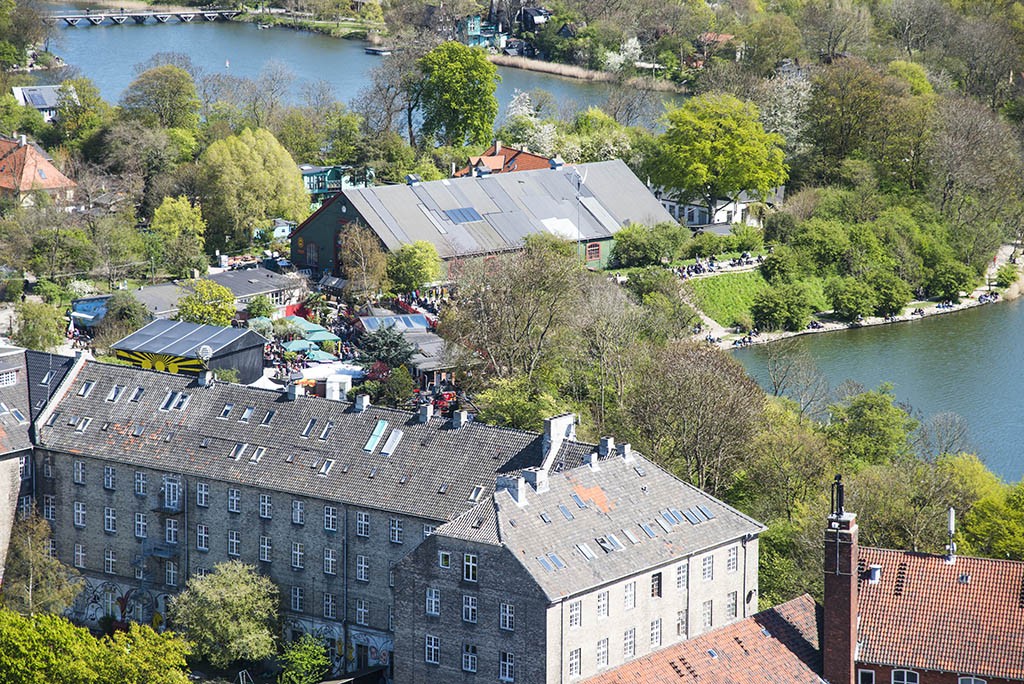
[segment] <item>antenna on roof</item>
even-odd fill
[[[841,474],[837,474],[832,485],[831,493],[832,515],[838,517],[844,515],[844,487]]]
[[[955,563],[956,553],[956,545],[954,541],[955,531],[955,509],[951,506],[948,511],[948,528],[949,542],[946,548],[947,550],[946,563],[951,564]]]

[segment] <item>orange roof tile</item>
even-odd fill
[[[455,172],[455,177],[460,177],[468,175],[472,172],[472,168],[482,161],[491,169],[492,173],[547,169],[550,165],[550,159],[527,151],[507,146],[503,144],[499,153],[493,144],[480,157],[469,157],[469,165]]]
[[[810,596],[806,594],[788,602],[691,640],[676,644],[588,679],[584,684],[678,684],[682,682],[699,682],[705,684],[821,684],[821,659],[818,647],[820,611]]]
[[[24,193],[36,190],[73,189],[77,185],[65,176],[32,144],[22,144],[17,140],[0,138],[0,188],[11,192]]]
[[[858,662],[1011,679],[1024,679],[1024,562],[966,557],[958,557],[949,565],[943,556],[863,547],[859,550],[861,571],[876,563],[882,567],[880,580],[872,585],[862,573],[858,585],[859,605]]]

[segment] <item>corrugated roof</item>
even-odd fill
[[[115,343],[112,348],[125,351],[156,353],[191,358],[198,358],[197,352],[201,346],[209,346],[214,354],[228,346],[240,342],[247,347],[265,344],[266,340],[261,336],[250,329],[204,325],[180,321],[157,319]]]

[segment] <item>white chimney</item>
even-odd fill
[[[870,584],[878,584],[880,581],[882,569],[882,566],[877,564],[871,564],[868,569],[868,580]]]
[[[366,411],[370,405],[370,396],[366,394],[360,394],[356,396],[354,406],[354,411],[358,413]]]
[[[612,454],[615,450],[615,445],[614,438],[610,436],[605,436],[600,439],[598,454],[602,457],[606,457]]]
[[[468,411],[463,410],[459,410],[452,413],[452,427],[455,429],[459,429],[469,423],[470,419]]]
[[[552,465],[555,457],[566,439],[575,441],[575,426],[576,418],[573,413],[567,413],[544,420],[543,449],[543,457],[542,468],[547,471]]]
[[[210,370],[204,370],[199,374],[197,382],[200,387],[211,387],[214,383],[214,373]]]
[[[956,531],[955,518],[955,509],[951,506],[948,511],[948,537],[947,554],[945,560],[947,564],[955,564],[956,558],[956,545],[954,539]]]
[[[303,396],[305,392],[303,386],[293,382],[287,386],[287,399],[290,401],[295,401],[298,396]]]
[[[326,399],[334,401],[340,401],[346,396],[347,392],[351,385],[351,381],[348,376],[338,375],[333,375],[326,378],[325,383],[325,395]]]
[[[20,135],[19,140],[19,147],[25,147],[27,143],[27,140],[25,135]]]
[[[525,481],[530,484],[537,493],[542,493],[548,491],[548,475],[547,471],[539,468],[527,468],[522,471],[522,475]]]
[[[632,451],[631,444],[625,443],[620,446],[618,450],[622,457],[625,462],[633,462],[635,459],[634,455]]]
[[[496,483],[496,490],[500,491],[504,490],[508,491],[514,502],[521,507],[527,505],[526,494],[526,481],[524,477],[520,476],[518,477],[498,477]]]
[[[429,403],[424,405],[420,406],[419,411],[419,423],[427,423],[433,417],[434,411],[434,405]]]
[[[495,153],[494,151],[495,156],[500,155],[502,150],[502,143],[500,139],[495,139],[494,144]]]
[[[598,454],[593,452],[586,454],[583,458],[583,464],[589,466],[593,470],[599,470]]]

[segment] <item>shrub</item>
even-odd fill
[[[1004,288],[1008,287],[1014,283],[1019,279],[1019,272],[1016,266],[1012,264],[1003,264],[997,269],[995,282],[998,287]]]
[[[813,295],[809,288],[803,282],[772,287],[758,294],[750,310],[757,328],[768,330],[780,330],[797,331],[806,327],[814,310]]]
[[[826,295],[830,301],[835,315],[841,319],[854,320],[859,316],[870,316],[876,309],[876,295],[874,289],[867,283],[850,277],[832,279],[826,285]]]
[[[932,270],[927,280],[927,290],[930,296],[946,299],[956,302],[960,302],[960,292],[971,290],[974,278],[974,274],[969,267],[961,263],[950,260],[938,263]]]
[[[912,299],[912,294],[910,286],[896,275],[889,273],[877,273],[869,278],[869,283],[875,291],[875,314],[881,316],[898,315]]]
[[[789,283],[796,279],[799,269],[798,257],[792,249],[786,246],[779,246],[770,254],[765,257],[760,267],[761,273],[770,284]]]

